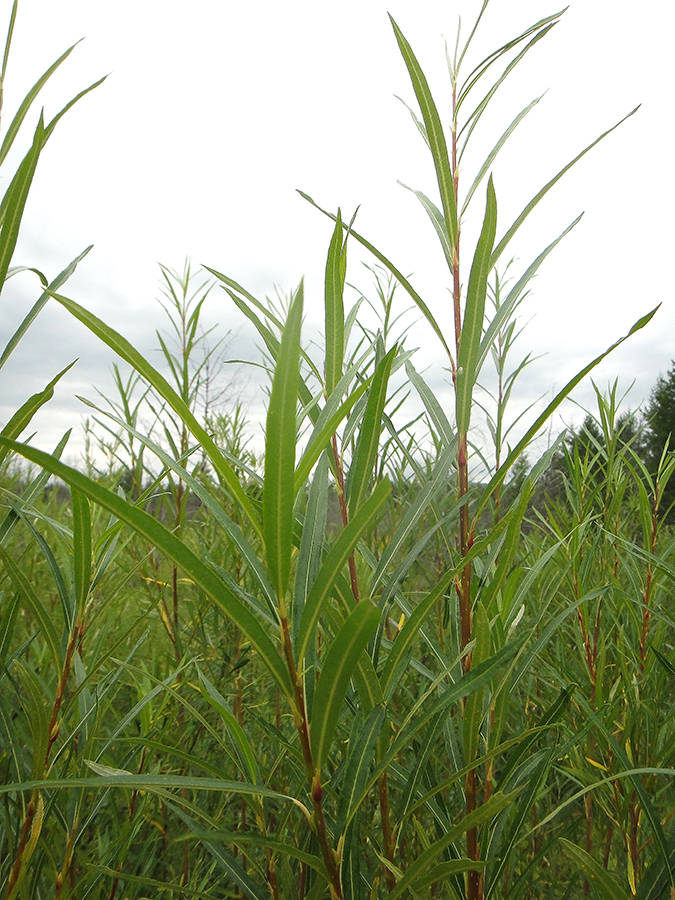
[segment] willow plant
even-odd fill
[[[80,797],[73,808],[55,818],[65,836],[64,863],[53,871],[59,897],[67,889],[73,856],[89,835],[120,788],[127,791],[123,822],[112,848],[100,839],[97,875],[86,883],[91,893],[110,881],[158,889],[166,880],[155,871],[126,872],[123,858],[146,819],[137,811],[153,795],[186,842],[201,843],[207,858],[192,868],[186,851],[171,889],[197,896],[214,887],[234,896],[345,900],[438,896],[475,900],[522,896],[550,843],[531,845],[545,832],[530,823],[552,777],[565,778],[561,763],[582,746],[563,724],[581,708],[595,724],[597,711],[544,651],[579,608],[588,609],[604,590],[591,580],[569,599],[565,588],[575,563],[561,559],[568,535],[556,535],[536,559],[521,562],[522,525],[536,484],[556,448],[539,460],[499,517],[488,515],[496,493],[521,455],[571,390],[617,345],[648,323],[653,311],[576,375],[532,422],[483,486],[470,483],[470,436],[477,378],[534,274],[568,230],[542,250],[486,320],[487,283],[524,220],[572,165],[614,129],[605,132],[541,188],[498,239],[496,190],[489,170],[503,145],[537,101],[528,105],[502,134],[464,193],[458,172],[476,125],[509,74],[558,21],[559,13],[539,21],[462,75],[468,53],[488,0],[466,42],[458,45],[450,65],[453,105],[447,134],[422,68],[396,22],[392,25],[422,115],[412,114],[434,158],[439,202],[416,190],[443,247],[453,294],[447,330],[399,269],[337,213],[327,255],[324,295],[324,346],[319,357],[301,341],[305,288],[300,284],[282,313],[215,268],[209,270],[261,337],[271,376],[262,477],[218,445],[189,400],[126,339],[54,286],[47,292],[128,363],[171,413],[181,441],[166,449],[128,422],[119,421],[195,497],[216,541],[194,545],[183,531],[167,528],[145,506],[146,496],[128,498],[17,438],[15,428],[2,433],[0,445],[68,483],[73,498],[72,589],[63,591],[65,638],[59,640],[42,601],[7,555],[2,557],[17,597],[26,596],[54,663],[53,698],[28,674],[21,685],[38,712],[52,700],[53,720],[35,714],[30,772],[16,751],[2,796],[29,798],[10,807],[12,862],[3,887],[7,900],[17,897],[21,883],[45,886],[51,868],[41,824],[63,794]],[[82,624],[110,548],[124,526],[148,543],[235,632],[234,644],[250,653],[260,703],[232,710],[227,696],[241,697],[240,683],[209,679],[201,653],[179,652],[172,670],[158,675],[135,664],[131,651],[107,683],[131,674],[143,695],[99,740],[80,738],[83,726],[100,708],[88,692],[93,675],[78,669]],[[354,240],[366,247],[420,308],[446,352],[455,390],[454,411],[444,410],[415,366],[413,352],[379,334],[352,339],[360,304],[345,306],[347,247]],[[653,840],[653,879],[675,886],[662,815],[640,780],[650,767],[633,765],[602,722],[596,727],[619,763],[610,777],[634,788]],[[396,427],[393,375],[404,372],[421,399],[437,440],[434,458],[420,460],[410,436]],[[160,694],[179,705],[180,721],[209,737],[213,757],[154,736],[149,708]],[[620,898],[623,886],[572,838],[573,819],[554,840],[602,893],[608,883]],[[381,459],[391,446],[415,479],[402,512]],[[459,238],[487,180],[478,244],[468,264]],[[549,675],[545,690],[531,693],[524,712],[510,702],[541,661]],[[68,707],[81,697],[84,710],[63,728],[56,726],[73,665],[78,680]],[[183,434],[202,449],[205,477],[188,468]],[[98,539],[92,539],[95,507],[113,517]],[[646,647],[651,611],[649,592],[643,597],[643,633]],[[150,753],[165,753],[150,774],[145,767]],[[141,738],[125,733],[141,716]],[[409,577],[426,560],[424,579]],[[439,607],[448,612],[445,621],[433,621]],[[556,821],[556,803],[544,820]],[[506,67],[489,81],[500,60]]]

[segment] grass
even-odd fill
[[[651,320],[652,310],[573,378],[510,446],[509,396],[530,357],[511,367],[518,305],[535,273],[575,222],[516,276],[503,260],[511,239],[552,187],[594,142],[552,178],[505,228],[499,223],[491,163],[534,103],[518,114],[466,189],[458,174],[473,132],[501,83],[558,21],[558,14],[544,18],[464,74],[474,28],[449,63],[454,107],[446,132],[420,63],[395,21],[392,25],[420,112],[410,110],[434,160],[437,200],[417,190],[448,266],[454,333],[446,334],[410,281],[337,211],[326,260],[324,347],[303,343],[303,283],[283,306],[259,299],[217,269],[207,270],[259,335],[270,380],[263,460],[249,454],[240,409],[219,419],[209,404],[209,351],[202,352],[200,314],[211,287],[163,268],[164,303],[174,335],[158,334],[165,370],[154,368],[126,339],[61,291],[80,258],[51,283],[40,273],[41,297],[3,353],[4,362],[49,297],[60,303],[132,368],[128,378],[116,369],[117,396],[93,403],[88,437],[106,453],[107,471],[78,470],[60,461],[68,435],[51,454],[18,441],[65,371],[19,408],[1,432],[0,631],[0,888],[3,898],[227,897],[362,900],[379,897],[536,898],[552,897],[667,898],[675,892],[675,834],[673,784],[673,533],[658,510],[675,458],[665,453],[657,476],[650,475],[632,444],[622,440],[615,390],[598,396],[597,426],[587,441],[557,442],[529,469],[523,455],[565,397],[612,350]],[[407,295],[439,337],[455,387],[454,409],[443,409],[419,371],[402,335],[394,342],[395,293]],[[0,263],[9,268],[32,171],[57,120],[38,126],[32,148],[8,186],[1,208]],[[376,259],[380,329],[358,328],[358,309],[345,306],[348,246],[356,240]],[[490,361],[496,366],[498,389],[488,410],[494,447],[475,447],[471,426],[480,405],[478,386]],[[425,410],[422,418],[405,423],[406,401],[392,378],[403,374]],[[461,226],[470,218],[482,223],[474,252],[466,258]],[[490,471],[481,484],[471,479],[479,460]],[[7,135],[23,124],[22,106]]]

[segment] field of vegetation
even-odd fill
[[[537,459],[532,445],[566,397],[613,349],[651,321],[652,310],[573,378],[542,411],[513,421],[508,403],[518,378],[526,378],[529,356],[517,359],[518,309],[532,278],[573,224],[517,275],[508,255],[511,239],[576,159],[528,199],[516,221],[497,227],[497,199],[490,172],[498,152],[534,104],[523,110],[477,166],[473,183],[462,184],[458,165],[498,86],[559,18],[558,13],[536,23],[465,73],[465,58],[476,28],[450,55],[453,115],[443,124],[419,61],[394,21],[393,30],[418,105],[410,111],[434,161],[436,200],[416,190],[447,260],[454,330],[447,334],[408,279],[338,212],[315,210],[335,223],[326,258],[323,347],[303,339],[303,284],[283,300],[261,300],[220,271],[161,270],[166,330],[158,330],[163,366],[155,367],[122,336],[62,292],[80,257],[51,281],[38,271],[42,293],[0,356],[2,367],[47,302],[59,303],[118,355],[116,395],[91,404],[86,466],[65,465],[68,432],[50,454],[21,441],[65,372],[25,401],[0,431],[0,897],[4,900],[136,900],[167,897],[264,900],[372,900],[386,898],[673,900],[675,896],[675,534],[671,525],[675,459],[666,442],[675,418],[675,370],[656,384],[647,418],[620,413],[617,389],[597,393],[597,407],[577,432],[561,436]],[[267,402],[264,455],[250,452],[245,409],[207,403],[214,347],[200,324],[210,290],[223,290],[259,337]],[[34,170],[57,121],[92,85],[47,123],[40,116],[28,154],[8,177],[0,211],[0,284],[19,273],[11,264]],[[451,410],[439,403],[398,326],[407,304],[426,317],[445,353],[455,395]],[[347,248],[358,244],[373,254],[374,293],[346,309]],[[70,50],[40,78],[6,129],[0,152],[2,166],[42,87]],[[463,221],[482,222],[476,247],[459,251]],[[476,446],[471,428],[486,415],[492,446]],[[364,327],[361,313],[367,303],[379,313],[379,327]],[[14,4],[3,65],[4,82],[16,8]],[[407,416],[411,398],[424,413]]]

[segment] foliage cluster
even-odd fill
[[[3,899],[184,897],[361,900],[380,898],[669,898],[675,890],[673,531],[658,513],[675,466],[672,452],[647,466],[617,413],[616,391],[599,396],[596,423],[571,441],[558,440],[528,472],[518,461],[566,396],[624,337],[575,376],[511,447],[507,400],[529,357],[511,368],[516,310],[531,279],[569,227],[508,287],[497,266],[521,224],[574,162],[550,179],[499,238],[491,163],[536,100],[515,117],[463,194],[458,169],[477,123],[508,74],[560,19],[546,16],[460,77],[476,27],[449,59],[454,106],[447,135],[424,73],[401,30],[391,21],[421,113],[411,112],[433,158],[440,205],[416,190],[440,241],[452,284],[452,338],[408,280],[337,211],[326,262],[323,348],[302,343],[303,284],[280,310],[213,268],[209,272],[261,338],[270,382],[263,461],[247,452],[241,409],[220,417],[203,401],[210,357],[198,325],[209,287],[163,269],[166,305],[176,340],[160,337],[166,375],[154,367],[122,336],[60,291],[81,256],[45,289],[2,355],[6,360],[48,298],[60,303],[132,367],[129,379],[116,369],[118,397],[93,407],[90,435],[108,455],[108,471],[80,471],[61,462],[68,434],[50,454],[18,441],[63,374],[25,402],[0,432],[0,892]],[[412,299],[442,343],[455,388],[455,409],[442,409],[401,336],[392,341],[394,285]],[[383,327],[371,332],[357,326],[362,299],[346,309],[347,248],[354,240],[369,250],[388,275],[378,282]],[[0,275],[6,277],[36,160],[55,124],[40,120],[31,149],[7,187],[0,209]],[[491,359],[499,385],[488,412],[494,450],[471,446],[478,380]],[[483,188],[482,228],[466,274],[459,234]],[[424,407],[423,421],[400,425],[405,399],[391,385],[397,372]],[[10,144],[41,87],[67,53],[39,80],[7,131]],[[479,455],[490,474],[483,484],[471,482],[469,465]],[[554,462],[557,489],[544,485]]]

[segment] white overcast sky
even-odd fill
[[[420,205],[397,179],[436,197],[433,167],[418,132],[395,94],[414,104],[413,92],[386,14],[390,11],[413,46],[443,110],[450,108],[443,39],[453,42],[460,13],[467,29],[479,9],[479,0],[343,0],[339,4],[308,0],[233,2],[225,0],[21,0],[5,90],[2,129],[32,83],[67,46],[84,37],[42,96],[49,117],[83,86],[110,72],[106,82],[77,105],[58,126],[40,161],[13,264],[36,266],[52,278],[87,245],[96,245],[63,291],[121,331],[147,353],[155,353],[154,329],[165,326],[157,303],[159,262],[180,270],[186,257],[225,272],[260,297],[293,287],[306,275],[307,332],[321,322],[322,280],[331,224],[294,191],[299,187],[325,207],[348,216],[360,205],[357,228],[407,274],[450,333],[449,280],[436,238]],[[673,244],[672,105],[673,5],[660,3],[657,18],[645,6],[623,0],[573,0],[561,22],[502,87],[461,173],[465,186],[504,127],[532,98],[549,91],[512,137],[493,170],[499,209],[498,236],[542,185],[588,143],[640,103],[642,108],[573,169],[532,215],[511,248],[521,270],[583,210],[585,217],[543,266],[523,315],[528,324],[518,350],[542,356],[523,378],[517,402],[548,396],[659,302],[663,304],[654,322],[595,370],[595,379],[602,388],[618,376],[622,391],[635,382],[627,405],[638,406],[675,356],[675,305],[669,263]],[[35,444],[48,448],[84,414],[75,394],[95,397],[94,386],[108,390],[112,355],[56,305],[48,305],[2,373],[2,420],[71,360],[79,359],[36,424]],[[559,6],[538,0],[491,0],[474,49],[480,58]],[[1,346],[39,294],[34,275],[15,277],[3,293]],[[249,333],[222,290],[212,293],[207,318],[232,331],[231,357],[255,354]],[[411,333],[410,344],[421,348],[416,362],[450,407],[452,395],[443,385],[445,361],[433,336],[422,325]],[[347,278],[367,291],[370,281],[354,244]],[[245,394],[254,420],[260,413],[260,394],[249,380]],[[589,382],[574,397],[590,406],[594,396]],[[2,0],[0,28],[4,31],[12,3]],[[468,221],[463,250],[470,250],[475,222]],[[73,438],[71,459],[82,445],[79,432]],[[483,214],[481,197],[473,215]]]

